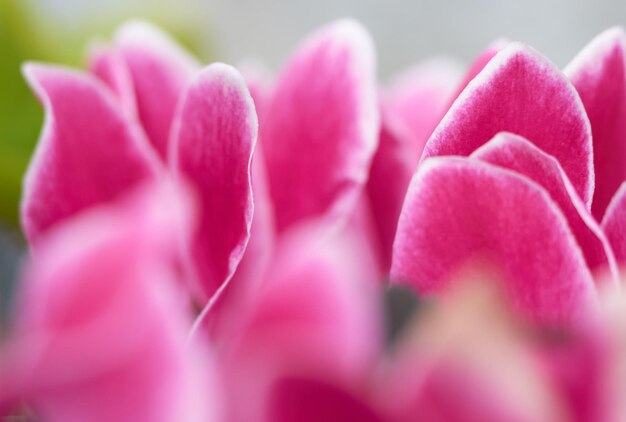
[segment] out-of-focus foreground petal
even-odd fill
[[[277,228],[280,232],[295,222],[305,218],[324,216],[345,218],[355,203],[367,177],[372,156],[377,143],[378,117],[376,102],[375,58],[371,40],[365,29],[352,20],[343,20],[329,25],[313,35],[297,50],[280,75],[260,128],[260,137],[266,156],[271,192],[275,207]]]
[[[170,131],[179,99],[185,88],[200,69],[200,64],[171,38],[157,28],[143,21],[131,21],[122,26],[115,35],[115,47],[126,63],[131,76],[136,98],[137,108],[139,119],[145,130],[149,139],[161,158],[165,160],[169,151]]]
[[[626,179],[626,36],[622,28],[612,28],[602,33],[583,49],[564,71],[572,82],[579,94],[591,123],[593,138],[593,153],[595,173],[595,189],[592,207],[592,211],[597,220],[601,220],[608,205],[621,183]]]
[[[504,132],[497,135],[490,141],[475,151],[470,157],[478,159],[500,167],[507,168],[527,177],[531,180],[544,188],[563,213],[584,255],[588,266],[592,272],[598,272],[598,280],[605,280],[602,273],[609,272],[612,283],[617,283],[617,270],[613,253],[608,241],[602,230],[580,199],[558,162],[553,158],[539,149],[527,140],[514,134]]]
[[[187,346],[186,338],[190,323],[184,296],[175,290],[173,264],[180,228],[192,219],[190,204],[183,190],[161,187],[143,187],[121,205],[97,209],[81,215],[61,226],[44,239],[21,285],[20,300],[2,364],[2,372],[15,398],[26,405],[37,417],[47,421],[171,421],[176,420],[205,421],[208,416],[206,405],[214,399],[214,392],[205,385],[209,375],[199,349]]]
[[[517,308],[531,318],[546,322],[567,322],[584,319],[598,303],[593,280],[580,249],[562,214],[547,192],[527,178],[489,164],[462,158],[434,158],[423,162],[411,183],[403,208],[394,245],[391,275],[393,281],[410,284],[420,293],[440,292],[451,284],[460,268],[472,261],[486,261],[502,273],[506,291]]]
[[[379,313],[372,286],[355,278],[358,262],[352,262],[351,252],[343,247],[340,241],[323,235],[329,230],[314,226],[291,228],[282,237],[262,288],[243,306],[220,354],[223,360],[220,366],[224,372],[225,390],[229,395],[227,403],[236,421],[270,420],[266,414],[267,396],[273,384],[282,378],[292,376],[331,382],[361,383],[379,352],[381,339]],[[241,406],[242,399],[247,406]]]
[[[566,421],[559,394],[553,387],[548,372],[544,370],[526,333],[511,315],[504,299],[490,281],[490,276],[481,267],[468,269],[475,274],[462,274],[456,287],[409,325],[395,347],[380,392],[395,422],[405,421],[454,422],[487,421],[491,422]]]
[[[25,178],[22,205],[22,225],[27,238],[34,247],[40,235],[62,220],[88,207],[113,199],[133,185],[141,181],[156,177],[158,171],[158,162],[141,130],[130,118],[107,88],[91,76],[57,67],[29,63],[24,68],[25,77],[46,108],[46,121],[35,153]]]
[[[191,183],[199,194],[200,204],[199,226],[187,251],[202,297],[209,298],[231,277],[245,250],[249,237],[253,209],[250,170],[252,153],[256,142],[258,125],[253,103],[243,78],[234,68],[221,64],[214,64],[201,71],[189,88],[181,103],[173,128],[171,163],[175,173]]]
[[[519,43],[511,43],[496,55],[470,83],[457,99],[425,146],[423,158],[444,155],[468,155],[501,131],[508,131],[525,137],[544,151],[557,159],[586,205],[590,207],[594,184],[591,132],[589,122],[579,97],[574,88],[558,69],[535,51]]]

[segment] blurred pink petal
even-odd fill
[[[126,107],[129,114],[136,118],[137,116],[137,110],[136,97],[131,76],[127,65],[119,53],[114,47],[103,45],[94,45],[90,51],[89,64],[89,71],[96,76],[108,86],[117,96],[120,102]]]
[[[117,100],[107,88],[91,76],[58,67],[28,63],[24,68],[26,78],[46,109],[46,119],[36,151],[25,178],[21,214],[24,231],[31,245],[37,244],[40,235],[59,222],[90,206],[113,199],[133,185],[144,180],[154,178],[160,170],[159,164],[141,130],[124,111]]]
[[[576,193],[574,188],[557,161],[525,139],[516,135],[504,132],[497,135],[490,141],[475,151],[470,157],[478,159],[500,167],[507,168],[527,177],[545,189],[552,199],[558,205],[584,254],[587,264],[592,272],[600,272],[609,271],[613,282],[617,283],[617,270],[614,256],[608,241],[599,225],[591,215]]]
[[[620,267],[626,268],[626,181],[620,186],[606,210],[602,223],[602,227],[613,249],[617,262]]]
[[[240,310],[233,330],[229,333],[222,351],[224,379],[229,397],[229,406],[235,415],[231,420],[244,421],[256,420],[266,406],[267,394],[274,381],[285,376],[296,375],[354,382],[363,378],[378,353],[381,339],[379,315],[372,288],[356,279],[350,251],[341,245],[340,241],[328,238],[326,230],[314,225],[292,228],[282,236],[262,287]],[[247,406],[238,406],[243,399]]]
[[[380,392],[395,421],[461,422],[484,421],[494,422],[523,421],[565,421],[558,391],[553,390],[548,374],[540,363],[526,333],[510,313],[506,302],[489,282],[489,275],[481,272],[484,268],[479,268],[474,280],[468,280],[467,274],[460,274],[458,287],[444,295],[439,302],[410,324],[396,345]]]
[[[43,240],[24,280],[5,363],[5,372],[16,394],[40,419],[48,421],[139,421],[206,420],[212,392],[206,388],[209,374],[196,348],[187,348],[186,337],[190,323],[183,296],[174,289],[171,263],[176,249],[179,226],[192,218],[189,201],[179,189],[143,188],[119,207],[97,208],[61,226]]]
[[[252,151],[256,142],[258,125],[253,103],[242,76],[233,68],[222,64],[213,64],[201,72],[190,86],[183,99],[173,126],[172,163],[175,173],[189,181],[198,192],[200,201],[200,215],[199,226],[188,251],[193,268],[203,296],[208,299],[229,280],[241,259],[248,241],[253,210],[250,171]]]
[[[268,414],[264,420],[268,422],[316,422],[320,421],[331,422],[358,421],[363,422],[382,422],[386,420],[364,400],[345,390],[336,385],[309,378],[285,377],[276,381],[272,387],[268,401]]]
[[[115,37],[115,47],[126,63],[130,72],[135,92],[139,119],[145,130],[149,139],[161,158],[165,160],[169,151],[168,143],[178,101],[185,88],[200,69],[199,63],[166,34],[162,32],[157,28],[143,21],[132,21],[120,27]]]
[[[601,220],[608,205],[621,183],[626,179],[626,37],[622,28],[612,28],[602,33],[583,49],[564,71],[579,93],[590,121],[593,137],[593,151],[595,174],[595,189],[592,207],[592,211],[597,220]]]
[[[394,245],[391,275],[393,281],[411,284],[419,293],[439,292],[449,285],[461,267],[472,261],[485,260],[502,272],[507,292],[517,308],[533,319],[550,322],[566,322],[584,319],[598,303],[592,277],[583,256],[561,212],[545,191],[524,177],[492,165],[460,158],[440,158],[425,161],[412,180],[402,212]]]
[[[426,141],[447,110],[460,77],[460,71],[455,63],[442,60],[433,60],[416,66],[400,76],[381,94],[382,124],[379,136],[379,145],[373,160],[367,187],[372,210],[381,244],[384,269],[388,270],[391,260],[391,251],[398,218],[410,179],[416,168]]]
[[[378,122],[376,106],[376,91],[374,52],[371,40],[365,29],[352,20],[343,20],[329,25],[316,33],[301,45],[282,71],[260,129],[260,136],[266,156],[272,197],[275,205],[277,230],[281,231],[295,222],[305,218],[324,216],[344,218],[354,204],[367,177],[371,159],[377,143]]]
[[[425,146],[423,158],[442,155],[468,155],[499,132],[508,131],[523,136],[557,159],[586,205],[590,206],[593,189],[593,167],[590,125],[579,97],[572,86],[557,68],[533,50],[519,43],[512,43],[497,54],[459,96]]]

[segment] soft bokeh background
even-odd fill
[[[20,238],[17,211],[22,176],[41,126],[42,112],[23,82],[19,70],[20,62],[32,59],[81,65],[89,39],[108,37],[115,26],[129,17],[142,17],[162,25],[206,61],[219,60],[236,64],[253,58],[275,69],[301,37],[325,22],[339,17],[352,16],[364,23],[371,31],[378,48],[380,74],[383,81],[412,63],[434,56],[448,55],[467,63],[488,43],[500,37],[524,41],[541,51],[561,66],[565,65],[582,46],[603,29],[616,24],[626,24],[626,1],[524,0],[456,0],[452,1],[430,0],[320,0],[314,1],[244,0],[0,0],[0,172],[0,308],[11,278],[23,246]]]

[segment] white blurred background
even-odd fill
[[[626,0],[595,1],[555,0],[454,0],[450,1],[424,0],[405,1],[347,0],[286,1],[276,0],[203,0],[28,0],[43,8],[47,14],[61,20],[68,30],[84,31],[84,25],[96,16],[113,20],[119,16],[140,15],[150,8],[170,20],[194,27],[202,39],[201,49],[213,59],[235,63],[251,57],[262,60],[275,68],[301,37],[316,27],[335,18],[349,16],[358,19],[370,29],[378,47],[380,74],[385,77],[416,61],[435,55],[451,55],[467,62],[488,43],[500,37],[526,42],[541,51],[559,65],[564,66],[582,46],[596,34],[609,26],[619,24],[626,25]]]

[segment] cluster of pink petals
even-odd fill
[[[465,73],[447,61],[430,61],[410,70],[385,89],[377,86],[375,51],[366,29],[346,19],[321,28],[299,46],[274,79],[219,64],[203,67],[162,32],[141,21],[120,27],[111,43],[93,46],[87,72],[34,63],[24,65],[24,75],[46,110],[45,125],[23,186],[22,223],[31,251],[5,337],[0,344],[0,416],[19,415],[45,421],[415,421],[616,421],[625,418],[626,302],[621,293],[620,272],[626,265],[626,36],[620,28],[601,33],[563,72],[526,44],[499,41],[488,47]],[[388,281],[408,286],[421,296],[436,295],[439,303],[414,317],[393,343],[385,342],[382,294]]]

